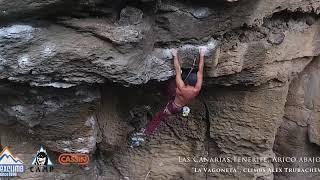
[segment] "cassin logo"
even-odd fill
[[[53,167],[54,165],[51,160],[47,153],[47,152],[43,146],[41,146],[39,151],[37,151],[37,152],[32,163],[33,166],[30,167],[30,171],[33,172],[51,172],[53,171]]]

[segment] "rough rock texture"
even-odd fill
[[[67,90],[52,88],[31,88],[26,85],[22,85],[6,82],[2,82],[0,86],[0,94],[1,104],[0,113],[1,117],[0,122],[4,125],[16,125],[24,131],[53,150],[65,152],[74,152],[74,151],[87,153],[92,152],[95,148],[97,132],[96,123],[93,114],[97,106],[97,102],[100,97],[99,91],[93,87],[90,89],[83,87],[71,88]]]
[[[320,153],[320,148],[316,145],[319,145],[319,119],[320,113],[319,108],[320,100],[319,102],[320,92],[319,79],[320,75],[319,71],[320,63],[319,58],[317,58],[294,80],[291,84],[285,109],[285,113],[284,120],[277,134],[277,140],[274,149],[279,157],[287,156],[304,157],[319,157]],[[284,173],[277,174],[278,179],[313,179],[319,179],[319,173],[294,173],[289,175]],[[319,163],[310,161],[308,162],[300,162],[278,163],[278,167],[286,167],[295,168],[300,167],[306,168],[315,167],[320,168]]]
[[[169,119],[160,127],[159,132],[152,136],[149,141],[148,145],[144,148],[133,149],[129,148],[127,143],[120,140],[127,135],[126,130],[114,132],[114,130],[107,131],[103,131],[102,139],[110,141],[107,145],[103,140],[98,146],[100,150],[104,150],[99,159],[105,161],[105,167],[101,170],[104,177],[112,179],[144,179],[150,170],[150,177],[154,179],[200,179],[205,178],[205,174],[194,174],[190,173],[193,163],[185,163],[179,162],[178,157],[193,156],[205,156],[208,152],[206,134],[207,131],[206,110],[204,106],[200,101],[196,101],[191,105],[192,111],[190,116],[186,118],[178,117],[173,117]],[[155,90],[139,90],[131,89],[131,94],[126,96],[124,89],[116,89],[121,98],[116,102],[125,104],[118,108],[116,112],[108,113],[111,115],[116,115],[119,123],[114,123],[109,117],[99,118],[99,123],[107,121],[106,125],[114,129],[124,129],[125,124],[130,124],[133,120],[135,116],[140,115],[138,110],[128,113],[129,109],[134,109],[134,107],[140,107],[147,106],[152,107],[149,111],[157,111],[160,107],[164,105],[165,100],[159,96]],[[141,93],[147,93],[146,98],[140,99]],[[110,148],[118,148],[110,154]],[[149,118],[147,114],[140,114],[142,120],[144,115]],[[110,100],[104,99],[103,104]],[[118,142],[116,143],[117,138]]]
[[[141,10],[129,7],[122,11],[119,23],[114,23],[109,17],[97,18],[70,18],[58,21],[59,25],[48,22],[41,22],[11,25],[0,29],[0,44],[3,49],[0,55],[2,72],[0,77],[16,81],[28,82],[38,86],[52,86],[56,83],[63,83],[67,87],[83,83],[102,83],[108,80],[130,84],[141,84],[153,79],[158,80],[165,80],[173,75],[170,48],[181,48],[182,52],[191,47],[205,46],[209,50],[208,54],[215,54],[214,57],[208,57],[207,70],[208,77],[218,77],[228,75],[235,75],[226,79],[222,77],[217,79],[217,83],[226,85],[238,83],[262,84],[271,79],[277,78],[284,82],[289,77],[291,72],[300,71],[308,61],[298,61],[302,58],[319,55],[320,50],[319,35],[319,22],[315,20],[313,24],[308,23],[307,20],[314,17],[308,15],[292,19],[285,19],[279,15],[274,15],[260,26],[228,32],[232,27],[210,28],[218,23],[229,25],[237,22],[238,28],[244,24],[238,24],[242,21],[235,18],[229,23],[221,23],[222,17],[209,18],[215,15],[211,14],[204,18],[198,19],[186,13],[184,8],[192,8],[187,5],[177,4],[178,9],[173,12],[156,14],[153,18],[147,14],[141,15]],[[247,3],[242,6],[229,6],[234,11],[244,12],[243,8],[253,4]],[[182,54],[183,59],[188,61],[190,66],[195,57]],[[214,35],[224,43],[221,44],[209,38]],[[220,31],[226,32],[223,39],[219,38]],[[180,25],[192,25],[192,28],[184,27],[182,32]],[[298,46],[296,42],[300,42],[308,46]],[[201,7],[194,7],[190,13],[196,10]],[[222,14],[232,16],[227,11]],[[283,71],[283,67],[292,71]],[[297,58],[297,61],[286,62]]]
[[[23,1],[15,0],[2,0],[0,3],[0,21],[3,23],[9,23],[12,21],[19,21],[23,18],[24,19],[31,19],[39,17],[57,16],[55,15],[57,14],[68,14],[68,9],[70,13],[71,8],[72,9],[76,9],[77,4],[79,4],[79,0],[27,0]]]
[[[204,94],[207,98],[208,106],[210,112],[210,136],[215,140],[222,155],[229,156],[250,157],[273,157],[274,155],[272,151],[276,131],[280,124],[283,113],[283,107],[285,103],[288,89],[288,85],[286,84],[282,85],[270,83],[272,84],[257,88],[239,89],[227,89],[223,88],[219,89],[210,89],[208,94]],[[264,179],[272,179],[273,174],[271,172],[261,173],[249,173],[239,172],[241,173],[229,174],[226,176],[229,178],[241,177],[241,179],[252,179],[264,177]],[[257,168],[262,167],[273,167],[272,163],[253,164],[247,163],[239,163],[238,166]]]
[[[284,163],[260,162],[256,163],[220,162],[200,162],[202,157],[262,157],[319,156],[320,132],[319,98],[320,6],[320,0],[242,0],[236,1],[222,0],[212,1],[200,0],[173,1],[165,0],[50,0],[42,1],[30,0],[22,1],[0,1],[0,148],[7,146],[29,166],[32,156],[41,144],[45,145],[54,160],[61,152],[89,153],[92,160],[87,167],[69,166],[57,166],[53,174],[27,172],[20,178],[33,180],[44,179],[160,179],[253,179],[317,179],[319,174],[283,173],[240,171],[245,168],[301,167],[318,166],[314,163]],[[171,48],[177,48],[183,68],[187,69],[197,64],[199,47],[206,47],[205,81],[201,96],[191,104],[191,116],[183,117],[179,114],[168,119],[150,139],[144,148],[130,149],[127,137],[132,131],[145,126],[151,118],[168,100],[166,89],[175,73],[172,64]],[[204,172],[202,168],[234,168],[237,172]]]

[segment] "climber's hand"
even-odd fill
[[[205,56],[206,48],[202,47],[199,49],[200,57],[204,57]]]
[[[176,49],[172,49],[172,51],[171,52],[173,57],[177,57],[177,50]]]

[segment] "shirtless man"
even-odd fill
[[[199,66],[197,74],[193,73],[190,73],[187,78],[185,83],[184,81],[183,81],[181,73],[181,68],[177,53],[177,50],[172,50],[172,54],[174,58],[174,64],[176,75],[176,95],[174,99],[174,100],[169,102],[165,109],[165,112],[169,115],[177,113],[181,111],[182,107],[188,104],[199,94],[202,87],[203,79],[204,56],[204,50],[200,48],[200,59]]]
[[[172,50],[173,60],[174,58],[174,64],[176,75],[175,82],[176,86],[175,91],[175,97],[167,103],[166,107],[155,115],[151,121],[148,124],[146,128],[137,133],[134,133],[131,137],[131,147],[135,147],[139,146],[144,143],[145,139],[145,135],[149,135],[153,134],[160,125],[162,121],[166,119],[169,116],[181,112],[182,108],[189,103],[199,94],[202,87],[203,79],[204,57],[205,50],[202,47],[199,51],[200,55],[200,59],[199,63],[198,72],[196,73],[190,73],[187,77],[185,81],[182,78],[182,72],[180,64],[177,53],[177,50]]]

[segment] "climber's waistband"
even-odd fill
[[[169,101],[164,110],[165,113],[169,115],[175,114],[181,112],[182,108],[183,107],[178,106],[174,101],[175,100],[170,100],[172,101]]]

